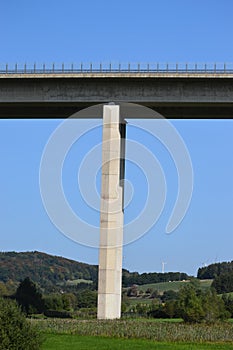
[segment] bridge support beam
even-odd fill
[[[101,206],[100,225],[99,269],[98,292],[98,319],[113,319],[120,318],[121,314],[121,297],[122,275],[122,255],[123,233],[123,195],[124,189],[121,181],[124,177],[124,163],[125,141],[125,124],[122,124],[120,118],[120,107],[117,105],[110,104],[104,105],[103,114],[102,168]]]

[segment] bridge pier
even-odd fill
[[[125,131],[126,125],[120,121],[120,106],[112,104],[104,105],[103,112],[103,128],[102,151],[102,174],[101,197],[100,230],[99,265],[98,294],[98,319],[115,319],[121,317],[121,297],[122,275],[122,255],[123,233],[123,218],[124,220],[123,208],[124,186],[121,182],[124,178]]]

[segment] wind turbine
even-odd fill
[[[162,271],[163,275],[165,271],[165,264],[167,264],[167,262],[162,262]]]

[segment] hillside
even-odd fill
[[[28,276],[32,280],[37,283],[43,288],[48,288],[54,286],[63,284],[68,281],[79,280],[92,280],[95,284],[97,281],[98,270],[97,266],[87,264],[60,257],[50,255],[36,251],[34,252],[23,252],[19,253],[13,252],[8,252],[0,253],[0,281],[7,283],[10,279],[14,282],[19,282]]]
[[[17,284],[25,278],[28,277],[35,282],[40,285],[40,287],[50,291],[57,288],[64,287],[68,288],[75,287],[76,283],[84,282],[88,284],[93,283],[93,288],[96,288],[98,277],[98,266],[83,263],[61,257],[54,256],[35,251],[33,252],[23,252],[19,253],[15,252],[4,252],[0,253],[0,281],[5,283],[12,281]],[[171,281],[188,280],[188,274],[178,272],[156,273],[146,273],[130,272],[124,268],[122,282],[123,287],[129,287],[135,284],[141,285],[151,283],[167,282]]]

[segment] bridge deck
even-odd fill
[[[172,72],[145,72],[136,72],[132,71],[128,72],[117,71],[111,72],[110,71],[104,72],[97,71],[97,72],[60,72],[52,72],[43,73],[43,71],[35,73],[33,72],[27,72],[15,73],[14,71],[7,73],[6,72],[2,73],[0,71],[0,79],[6,79],[10,78],[14,79],[33,78],[67,78],[115,78],[145,78],[176,78],[180,79],[183,78],[188,79],[186,78],[198,79],[202,78],[209,79],[224,78],[228,78],[233,79],[233,71],[227,72],[222,71],[214,72],[204,72],[196,71]]]
[[[165,70],[153,71],[134,70],[128,71],[81,70],[77,71],[71,70],[41,70],[37,71],[27,69],[19,71],[6,69],[5,71],[0,70],[0,118],[66,118],[78,111],[89,106],[100,103],[117,102],[130,102],[146,106],[151,108],[167,118],[174,119],[222,118],[233,119],[233,70],[187,70],[169,71]]]

